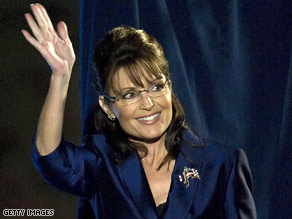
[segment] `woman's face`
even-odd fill
[[[166,91],[165,95],[157,97],[149,97],[147,92],[140,92],[141,97],[137,102],[127,105],[122,105],[119,100],[112,104],[111,104],[110,108],[111,110],[117,118],[123,130],[129,135],[142,140],[153,140],[162,137],[169,126],[172,118],[172,111],[171,86],[166,86]],[[145,81],[143,87],[138,87],[134,85],[128,77],[124,69],[120,68],[116,73],[113,79],[115,86],[121,90],[127,88],[131,88],[135,87],[139,91],[149,87],[149,84]],[[108,93],[112,96],[116,95],[112,90]],[[158,78],[154,78],[149,78],[151,82]]]

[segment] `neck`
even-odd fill
[[[166,133],[164,133],[159,139],[148,141],[139,141],[131,139],[133,141],[142,144],[147,148],[148,152],[146,156],[141,159],[141,161],[144,167],[146,165],[151,168],[157,169],[158,167],[161,163],[164,158],[167,154],[167,149],[166,151],[165,145]]]

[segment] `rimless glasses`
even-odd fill
[[[122,89],[115,97],[104,94],[104,97],[113,102],[119,102],[124,106],[138,102],[141,98],[141,93],[143,92],[147,92],[149,97],[153,98],[162,96],[166,94],[168,89],[171,85],[171,81],[169,80],[165,81],[161,79],[157,79],[151,83],[148,88],[146,88],[142,90],[138,90],[134,88],[130,88]]]

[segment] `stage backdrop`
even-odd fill
[[[173,87],[186,112],[188,124],[198,133],[204,137],[245,150],[248,156],[254,180],[254,195],[259,219],[274,218],[291,218],[292,182],[291,164],[292,154],[292,103],[291,43],[292,37],[292,14],[291,1],[276,1],[272,0],[260,1],[227,0],[223,1],[189,0],[149,0],[145,1],[131,0],[124,1],[106,0],[80,0],[80,82],[83,125],[83,134],[87,133],[86,124],[86,118],[97,103],[97,99],[91,77],[92,53],[95,45],[105,34],[108,30],[120,25],[128,25],[144,29],[158,39],[164,47],[172,75]]]

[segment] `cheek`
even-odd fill
[[[165,103],[166,117],[168,125],[169,125],[172,119],[173,114],[172,105],[172,100],[171,95],[167,95],[166,98]]]
[[[170,103],[165,111],[166,113],[165,112],[166,116],[165,114],[167,123],[169,125],[171,122],[173,114],[172,106]]]
[[[162,111],[162,120],[163,124],[168,125],[169,125],[172,119],[173,112],[172,109],[172,100],[171,95],[166,95],[156,100],[157,109],[163,110]]]
[[[129,124],[129,120],[133,118],[134,118],[134,117],[136,110],[134,107],[124,107],[122,108],[117,107],[113,108],[113,111],[119,121],[120,124],[123,129],[125,129],[123,128]]]
[[[171,111],[172,113],[172,100],[171,95],[166,95],[162,97],[160,101],[157,102],[158,105],[160,105],[160,107],[168,111]]]
[[[124,132],[130,135],[136,135],[136,129],[135,121],[133,121],[133,119],[135,115],[136,110],[129,109],[127,110],[122,110],[118,111],[116,115],[119,123],[121,127]]]

